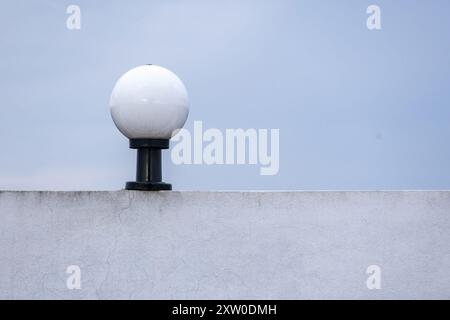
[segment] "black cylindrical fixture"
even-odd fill
[[[136,180],[135,182],[126,182],[126,190],[146,190],[150,191],[171,190],[171,185],[166,183],[162,182],[162,164],[161,149],[167,149],[169,146],[169,141],[161,139],[130,139],[130,148],[137,149]]]
[[[143,182],[162,182],[162,174],[161,153],[161,149],[149,148],[142,148],[137,150],[137,164],[136,181]]]

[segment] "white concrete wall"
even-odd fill
[[[187,299],[206,298],[225,299],[229,298],[270,299],[333,298],[450,298],[450,192],[168,192],[154,193],[120,191],[116,192],[0,192],[0,298],[174,298]],[[368,290],[366,286],[366,267],[374,264],[382,268],[382,290]],[[81,290],[69,290],[66,286],[66,268],[70,265],[79,265],[81,269]]]

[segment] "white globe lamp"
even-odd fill
[[[172,72],[162,67],[154,65],[144,65],[132,69],[122,75],[114,86],[110,99],[110,110],[112,118],[119,131],[130,140],[130,148],[137,149],[137,166],[136,181],[126,183],[126,190],[171,190],[172,185],[162,182],[162,172],[161,149],[168,149],[170,139],[178,130],[182,128],[189,114],[189,107],[187,91],[181,80]]]

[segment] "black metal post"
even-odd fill
[[[143,182],[162,182],[161,163],[161,150],[153,148],[142,148],[137,150],[137,164],[136,181]]]
[[[163,190],[171,190],[172,188],[170,184],[162,182],[162,164],[161,149],[168,149],[169,145],[169,140],[161,139],[130,139],[130,148],[137,149],[136,180],[135,182],[127,182],[125,188],[129,190],[156,191]]]

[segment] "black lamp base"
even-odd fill
[[[162,182],[162,167],[161,150],[169,148],[169,139],[130,139],[130,148],[137,150],[136,181],[127,182],[125,188],[127,190],[150,191],[159,191],[172,190],[172,185]]]
[[[149,191],[168,191],[172,190],[172,185],[167,183],[161,182],[127,182],[125,188],[127,190]]]

